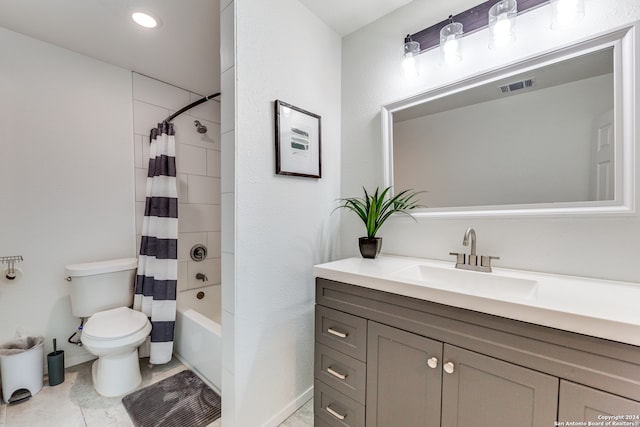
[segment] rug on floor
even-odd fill
[[[124,397],[122,401],[131,419],[136,427],[204,427],[221,417],[221,397],[209,387],[190,370],[185,370],[157,383],[136,391]]]

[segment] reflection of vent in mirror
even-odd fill
[[[535,78],[525,79],[520,81],[514,82],[504,85],[499,86],[498,89],[501,94],[505,94],[523,89],[533,87],[535,82]]]

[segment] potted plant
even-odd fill
[[[364,258],[374,258],[379,254],[382,243],[382,238],[376,237],[376,234],[385,221],[394,213],[402,213],[414,218],[408,211],[421,207],[416,201],[416,196],[420,193],[412,190],[405,190],[398,193],[391,197],[388,195],[392,187],[387,187],[380,192],[378,187],[372,195],[363,187],[364,193],[364,197],[360,197],[344,198],[340,199],[341,205],[336,208],[345,208],[355,212],[364,223],[367,231],[367,237],[359,237],[359,246],[361,254]]]

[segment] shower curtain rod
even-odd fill
[[[184,107],[173,114],[164,119],[161,123],[168,123],[174,119],[181,114],[196,106],[221,95],[221,91],[216,93],[208,96],[206,96]],[[150,130],[149,139],[150,144],[155,138],[154,135],[157,135],[157,129],[155,128]]]
[[[171,121],[181,114],[198,105],[221,95],[221,92],[217,92],[217,93],[207,96],[192,103],[184,107],[173,114],[169,116],[165,119],[164,118],[163,123],[167,123]]]

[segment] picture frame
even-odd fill
[[[314,178],[321,178],[321,116],[294,106],[280,100],[275,100],[275,137],[276,159],[276,174]]]

